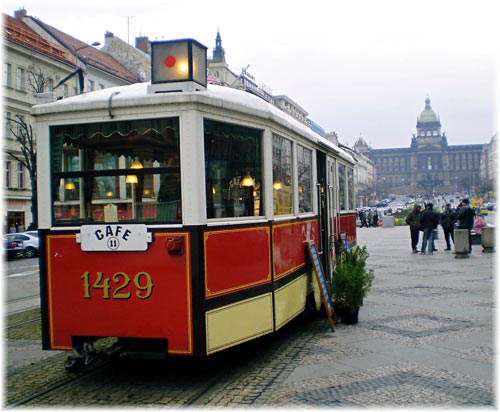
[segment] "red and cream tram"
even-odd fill
[[[96,339],[115,336],[124,353],[132,356],[207,355],[278,330],[306,308],[306,298],[315,296],[312,269],[306,262],[305,246],[310,239],[315,242],[328,278],[331,269],[335,242],[344,233],[351,244],[356,242],[353,184],[353,159],[334,144],[264,100],[248,92],[220,86],[206,86],[206,49],[193,40],[153,43],[152,82],[100,90],[36,106],[33,111],[37,121],[41,283],[43,350],[73,350],[85,356]],[[319,309],[319,293],[315,305]]]

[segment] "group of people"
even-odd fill
[[[434,245],[434,241],[437,235],[437,229],[439,224],[442,226],[445,240],[447,246],[445,250],[447,251],[451,250],[451,245],[450,238],[454,243],[454,229],[456,226],[460,229],[467,229],[469,233],[469,253],[472,253],[472,228],[476,234],[481,234],[482,230],[487,224],[479,214],[475,219],[475,210],[469,206],[469,199],[463,199],[458,206],[456,210],[451,208],[451,204],[446,204],[445,209],[440,216],[434,211],[432,203],[427,203],[423,212],[420,204],[415,204],[413,209],[407,216],[406,221],[410,228],[412,253],[419,253],[418,246],[420,232],[423,231],[423,239],[420,253],[424,255],[428,253],[431,255],[437,250]]]
[[[378,227],[379,225],[379,218],[377,210],[373,211],[369,209],[368,215],[366,214],[364,210],[360,210],[359,213],[360,222],[361,222],[360,228],[365,227],[369,228],[370,227]]]

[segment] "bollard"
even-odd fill
[[[466,229],[454,229],[454,234],[455,258],[469,258],[469,231]]]
[[[494,252],[495,242],[495,232],[494,227],[486,227],[482,228],[481,242],[483,249],[482,253],[492,253]]]
[[[384,215],[382,218],[382,227],[385,228],[393,228],[394,226],[394,216]]]

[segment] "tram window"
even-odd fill
[[[181,189],[179,153],[179,118],[166,118],[131,121],[112,122],[51,127],[53,220],[55,225],[120,221],[135,221],[172,223],[181,221]],[[105,210],[112,210],[108,214]]]
[[[345,165],[339,163],[338,167],[339,189],[339,206],[340,210],[346,210],[345,196],[346,192],[346,188],[345,173],[346,169]]]
[[[348,210],[352,210],[355,208],[354,205],[354,188],[353,169],[349,167],[347,169],[347,173],[348,193]]]
[[[299,145],[297,147],[297,157],[298,179],[299,203],[299,212],[302,213],[312,212],[312,151]]]
[[[292,142],[280,136],[273,134],[273,195],[274,215],[291,214],[292,212],[292,172]]]
[[[262,175],[261,130],[205,119],[204,126],[205,161],[207,218],[224,218],[250,216],[263,216],[263,210]]]

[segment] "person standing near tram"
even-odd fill
[[[460,210],[458,216],[458,229],[464,229],[468,230],[469,244],[469,253],[473,252],[472,251],[472,239],[471,230],[473,229],[475,210],[469,206],[469,199],[463,199],[460,205]]]
[[[422,228],[424,232],[423,239],[422,250],[421,254],[425,255],[427,246],[428,244],[429,250],[428,255],[433,255],[434,249],[434,231],[439,223],[439,219],[437,213],[433,209],[433,203],[427,203],[426,208],[420,216],[420,220]]]
[[[445,241],[447,246],[444,250],[448,251],[451,250],[450,236],[454,244],[454,227],[457,220],[457,215],[455,211],[451,208],[451,204],[447,202],[445,209],[441,215],[440,219],[440,223],[443,229]]]
[[[410,227],[411,240],[412,252],[417,254],[418,250],[417,250],[419,239],[419,233],[421,229],[420,220],[421,207],[420,204],[415,204],[412,211],[410,211],[406,219],[406,222]]]

